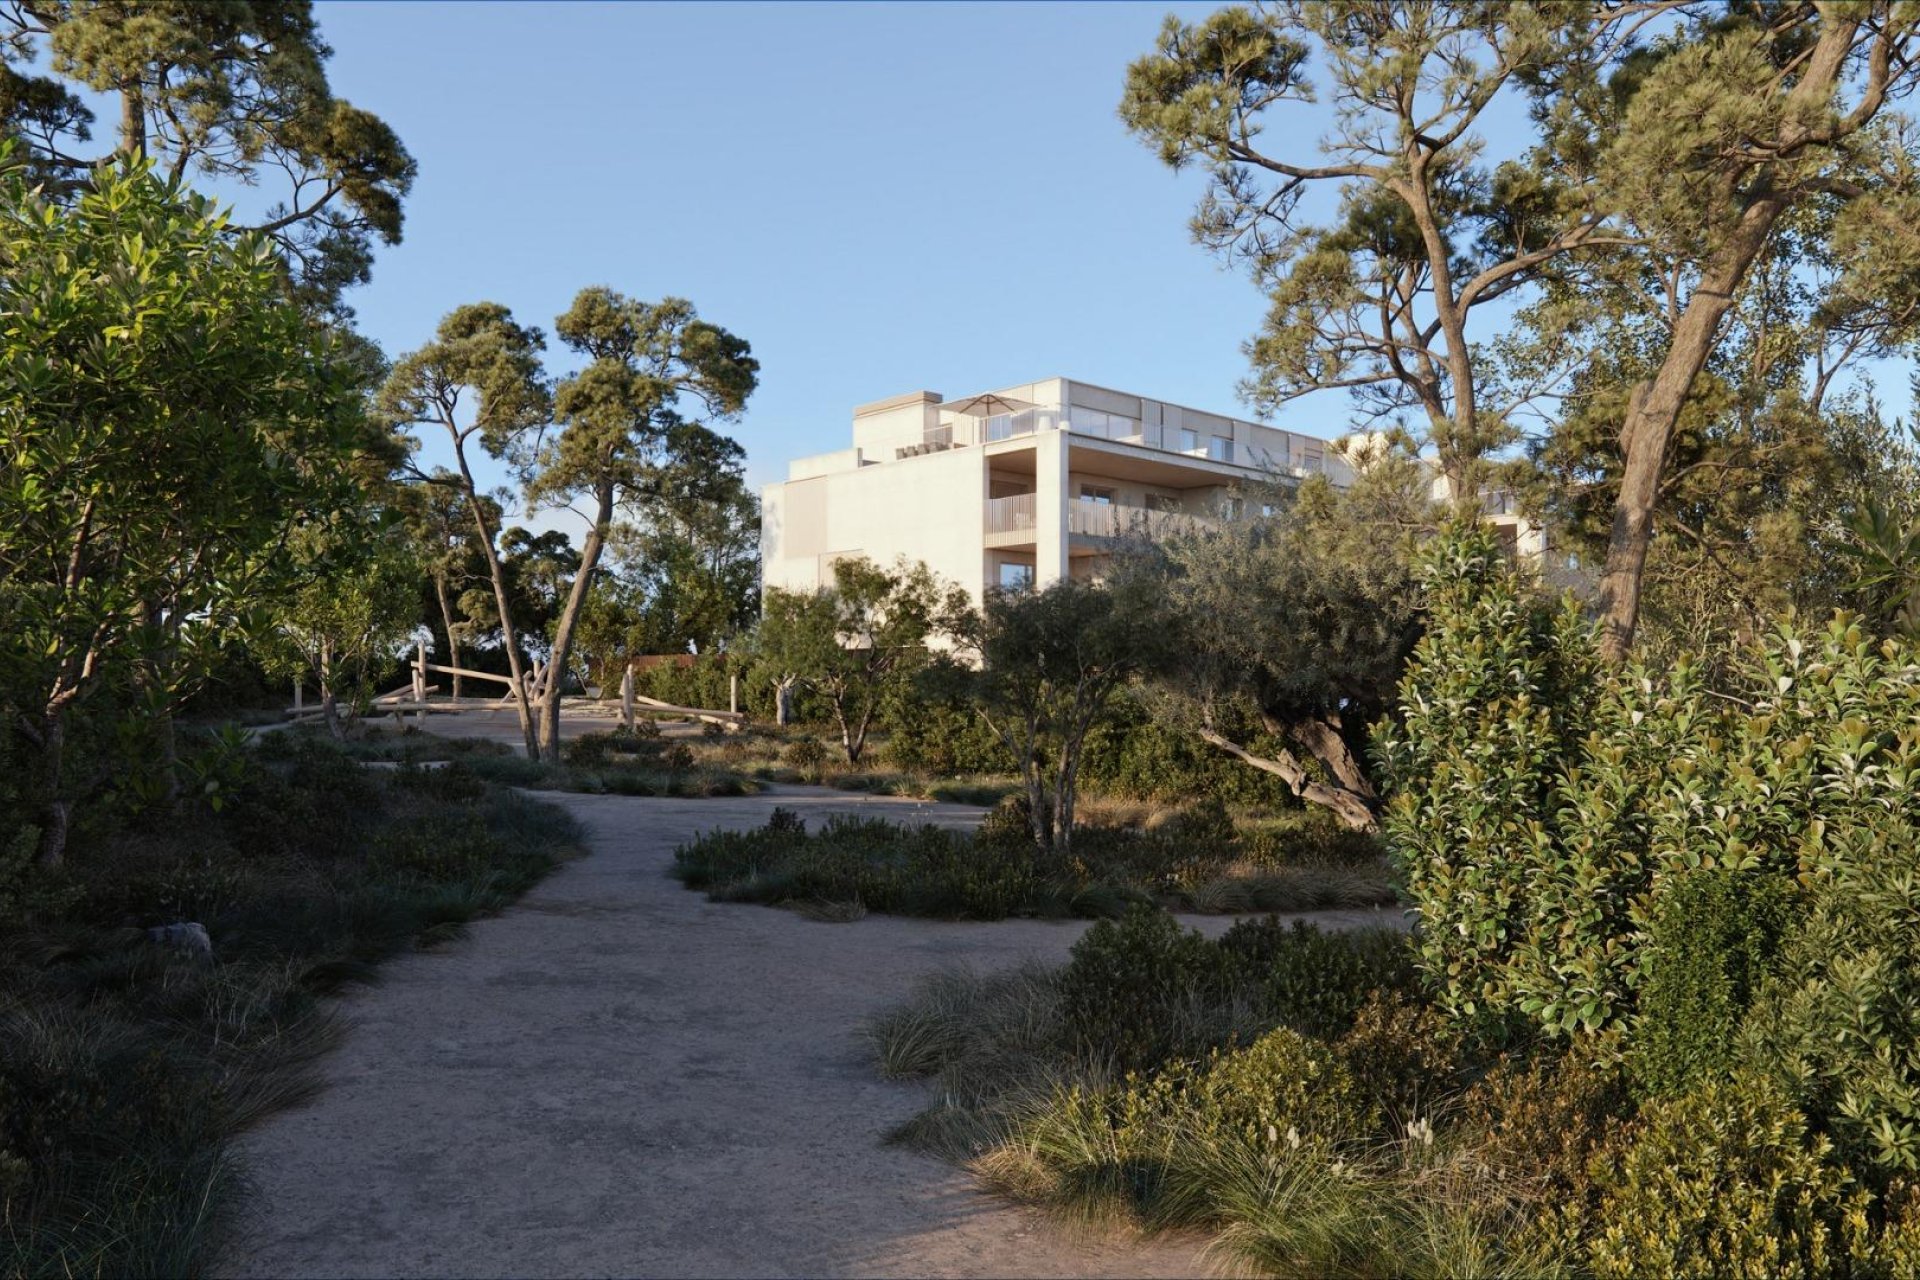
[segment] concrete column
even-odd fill
[[[1036,551],[1035,586],[1043,589],[1066,578],[1069,572],[1068,487],[1070,433],[1064,430],[1037,434],[1035,441],[1035,531]]]

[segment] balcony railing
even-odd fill
[[[1075,500],[1068,504],[1068,526],[1070,535],[1097,538],[1140,537],[1152,540],[1200,532],[1214,523],[1192,515],[1124,505]]]
[[[1027,493],[988,500],[985,505],[985,532],[987,543],[993,546],[1026,544],[1034,541],[1036,525],[1036,494]]]

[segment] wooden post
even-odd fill
[[[303,682],[296,677],[293,682],[293,707],[296,712],[303,710]]]
[[[415,719],[416,726],[424,728],[426,721],[426,713],[424,709],[427,699],[427,675],[426,671],[427,655],[424,639],[418,639],[417,644],[416,660],[413,672],[413,701],[423,709],[416,712]]]
[[[624,669],[621,686],[622,718],[625,728],[630,732],[635,729],[634,684],[633,670],[630,664]]]
[[[736,673],[729,676],[729,712],[735,714],[739,713],[739,677]]]

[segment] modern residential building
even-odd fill
[[[1230,515],[1239,493],[1322,473],[1344,486],[1352,472],[1327,440],[1062,378],[1051,378],[951,401],[925,390],[859,406],[853,410],[851,448],[794,460],[785,480],[763,490],[762,571],[765,584],[800,591],[826,584],[835,559],[862,555],[886,564],[904,556],[967,588],[977,599],[993,586],[1045,585],[1065,577],[1095,577],[1121,535],[1156,533]]]

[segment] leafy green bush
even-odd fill
[[[1657,906],[1645,964],[1646,980],[1639,997],[1640,1018],[1633,1037],[1632,1064],[1643,1087],[1657,1094],[1679,1094],[1703,1079],[1725,1078],[1736,1066],[1736,1035],[1753,997],[1771,967],[1796,896],[1793,886],[1779,877],[1718,871],[1682,874],[1668,889]]]
[[[1186,929],[1164,912],[1137,906],[1120,921],[1099,920],[1076,942],[1061,981],[1062,1012],[1067,1028],[1087,1052],[1107,1055],[1120,1071],[1151,1067],[1171,1058],[1205,1051],[1207,1046],[1203,1025],[1193,1015],[1225,987],[1227,971],[1224,955],[1196,931]]]
[[[1662,673],[1601,668],[1590,628],[1567,606],[1556,616],[1507,569],[1485,530],[1440,538],[1425,557],[1431,621],[1400,689],[1405,725],[1380,734],[1380,755],[1393,791],[1385,826],[1408,898],[1422,916],[1421,964],[1445,1009],[1491,1036],[1568,1035],[1633,1026],[1651,955],[1646,946],[1663,894],[1699,870],[1809,879],[1837,848],[1871,849],[1848,834],[1920,818],[1920,794],[1906,782],[1920,770],[1920,664],[1899,644],[1876,645],[1844,616],[1814,635],[1786,626],[1731,662],[1737,697],[1710,694],[1697,667],[1682,663]]]
[[[1905,816],[1890,814],[1827,835],[1813,874],[1806,922],[1789,934],[1774,976],[1763,985],[1740,1037],[1741,1054],[1783,1082],[1794,1100],[1829,1131],[1847,1159],[1880,1182],[1888,1173],[1920,1170],[1920,1043],[1913,1030],[1920,1022],[1920,835]]]
[[[1411,952],[1405,935],[1384,929],[1325,931],[1299,921],[1289,924],[1271,916],[1237,922],[1215,945],[1223,957],[1229,982],[1248,996],[1258,1017],[1313,1035],[1329,1037],[1348,1030],[1360,1009],[1377,993],[1411,991],[1415,981]]]
[[[881,820],[833,816],[814,835],[786,822],[747,832],[712,831],[676,849],[673,873],[691,888],[705,890],[713,900],[768,903],[856,903],[870,911],[952,918],[1000,919],[1031,901],[1038,886],[1032,858],[1023,850],[977,845],[964,835],[931,826],[909,829]]]
[[[974,774],[1010,774],[1016,772],[1016,763],[998,738],[971,707],[953,699],[931,697],[914,689],[892,691],[882,708],[882,723],[887,735],[886,758],[897,768],[944,777]]]
[[[1638,1276],[1708,1277],[1728,1276],[1815,1277],[1848,1275],[1871,1250],[1867,1215],[1870,1198],[1831,1157],[1831,1144],[1814,1133],[1778,1087],[1761,1077],[1700,1083],[1688,1096],[1652,1103],[1627,1132],[1616,1160],[1596,1161],[1593,1220],[1587,1227],[1588,1265],[1596,1278],[1626,1280]]]

